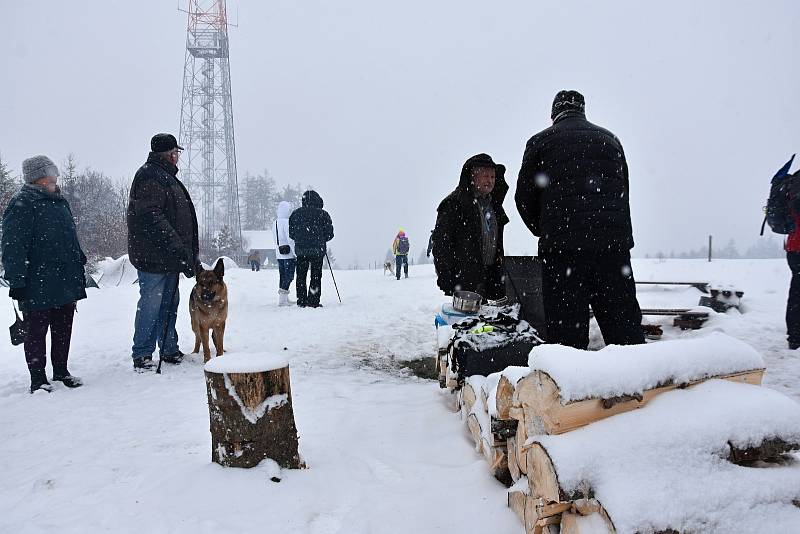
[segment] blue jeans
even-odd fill
[[[279,288],[287,291],[294,277],[296,265],[296,259],[292,258],[293,259],[278,259],[279,277]]]
[[[404,272],[406,277],[408,277],[408,260],[407,255],[396,255],[396,278],[400,280],[401,274],[401,267],[404,267]]]
[[[170,355],[178,352],[178,335],[175,327],[177,315],[177,310],[180,298],[177,289],[179,273],[150,273],[138,271],[138,279],[140,296],[135,317],[135,329],[133,338],[132,357],[136,359],[152,356],[157,344],[162,355]],[[167,330],[165,335],[165,322],[167,322]]]

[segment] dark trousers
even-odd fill
[[[401,273],[401,267],[404,267],[405,276],[408,277],[408,260],[407,255],[396,255],[396,267],[395,271],[397,279],[400,279]]]
[[[250,261],[252,271],[260,271],[260,263],[257,261],[254,260]]]
[[[635,282],[630,264],[630,253],[591,256],[570,256],[556,255],[543,257],[542,280],[543,300],[548,342],[583,349],[588,348],[589,334],[590,305],[598,322],[606,345],[628,345],[645,343],[641,323],[641,312],[636,296]]]
[[[289,259],[278,259],[279,279],[279,288],[287,291],[294,277],[297,262],[295,258]]]
[[[787,304],[786,314],[787,336],[789,344],[800,344],[800,252],[787,252],[787,261],[792,274]]]
[[[296,272],[297,276],[296,280],[297,304],[301,306],[316,306],[320,303],[323,256],[297,256]],[[309,268],[311,272],[310,277],[310,283],[307,290],[306,279]]]
[[[54,375],[62,375],[67,373],[67,364],[70,345],[75,307],[75,303],[43,310],[23,312],[28,331],[23,345],[29,371],[44,370],[46,365],[46,335],[49,327],[51,338],[51,358]]]

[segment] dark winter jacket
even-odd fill
[[[503,267],[503,228],[509,221],[502,204],[509,187],[504,179],[505,167],[492,161],[491,157],[485,154],[479,154],[468,159],[463,166],[457,188],[440,203],[433,238],[433,253],[438,285],[448,296],[456,289],[479,291],[485,298],[496,299],[505,295],[502,279]],[[472,168],[496,166],[496,182],[491,194],[491,202],[497,224],[496,259],[493,265],[485,266],[483,260],[483,240],[481,215],[471,182]]]
[[[628,169],[622,146],[612,133],[587,121],[583,113],[570,110],[557,119],[552,126],[533,136],[527,143],[519,176],[515,198],[520,215],[531,232],[539,238],[539,253],[544,256],[554,254],[601,254],[605,252],[628,252],[633,246],[629,201]]]
[[[186,188],[176,177],[178,169],[151,152],[147,161],[137,172],[131,185],[127,215],[129,260],[136,269],[150,273],[185,273],[195,266],[199,253],[198,225],[194,205]]]
[[[289,237],[295,241],[295,252],[298,257],[314,257],[318,258],[324,256],[326,251],[326,243],[334,237],[334,231],[331,218],[323,208],[323,201],[319,194],[312,190],[304,192],[302,199],[302,206],[294,211],[289,218]]]
[[[12,199],[3,216],[2,257],[5,278],[11,288],[24,288],[24,298],[19,301],[21,311],[43,310],[71,303],[86,298],[84,267],[86,259],[79,242],[73,217],[67,200],[58,193],[51,193],[36,185],[26,184]]]

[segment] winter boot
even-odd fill
[[[30,370],[31,379],[30,392],[32,394],[38,390],[42,390],[48,392],[52,392],[53,388],[46,378],[46,374],[44,369],[36,369],[34,370]]]
[[[153,361],[151,357],[145,356],[147,357],[133,358],[133,366],[134,370],[138,372],[142,372],[154,369],[156,365]]]
[[[54,371],[52,380],[62,382],[66,387],[70,388],[74,388],[81,387],[83,383],[81,378],[71,375],[68,370],[58,371]]]
[[[183,359],[185,355],[179,350],[176,352],[168,355],[162,354],[160,357],[163,362],[174,364],[180,364]]]
[[[279,298],[279,306],[289,306],[295,303],[289,300],[289,290],[280,289],[278,290]]]

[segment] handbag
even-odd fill
[[[16,346],[24,343],[27,333],[27,323],[20,317],[13,303],[11,304],[14,309],[16,320],[9,328],[10,336],[12,345]]]
[[[277,220],[276,223],[276,227],[275,225],[276,235],[276,242],[278,245],[278,250],[280,254],[285,255],[290,254],[291,250],[291,248],[288,244],[286,245],[280,245],[279,242]]]

